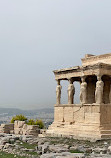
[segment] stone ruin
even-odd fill
[[[38,136],[39,133],[40,135],[40,130],[38,125],[28,125],[24,122],[26,121],[15,121],[14,123],[6,124],[1,124],[0,129],[0,133],[15,134],[20,135],[18,134],[23,135],[29,135]]]
[[[89,54],[85,55],[85,58],[81,59],[82,61],[82,66],[78,66],[69,68],[62,69],[53,71],[55,75],[55,78],[57,82],[56,93],[56,97],[57,101],[54,107],[54,122],[49,127],[47,131],[46,132],[48,135],[55,136],[71,137],[79,139],[96,139],[94,140],[106,139],[111,138],[111,52],[110,54],[106,54],[97,56]],[[61,80],[65,80],[69,82],[68,91],[67,89],[68,95],[68,103],[64,104],[61,104],[61,92],[62,88],[60,84]],[[80,103],[75,105],[74,101],[74,97],[75,91],[74,82],[77,81],[80,83]]]

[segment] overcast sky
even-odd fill
[[[0,0],[0,107],[12,107],[28,109],[37,108],[50,107],[52,108],[56,101],[56,96],[55,91],[56,87],[56,83],[52,70],[57,69],[75,66],[81,64],[80,58],[83,58],[85,54],[93,54],[97,55],[111,52],[111,0],[15,0]],[[66,81],[61,82],[62,86],[62,99],[63,103],[67,103],[67,90],[68,82]],[[77,102],[78,97],[74,98]],[[76,88],[78,92],[78,87],[76,84]]]

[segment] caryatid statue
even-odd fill
[[[98,105],[99,104],[103,103],[103,91],[104,83],[101,79],[101,77],[99,74],[97,77],[98,82],[97,80],[96,85],[95,97],[95,101]]]
[[[111,102],[111,83],[110,86],[109,98],[110,104]]]
[[[83,77],[81,78],[82,82],[80,86],[80,103],[83,104],[87,103],[87,83],[85,81],[85,77]]]
[[[69,83],[68,90],[68,104],[73,104],[74,97],[75,91],[75,89],[71,79],[69,79],[70,85]]]
[[[57,80],[56,95],[56,104],[60,104],[61,96],[61,92],[62,86],[60,84],[60,80]]]

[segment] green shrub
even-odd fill
[[[15,123],[13,122],[17,120],[22,121],[26,121],[27,119],[24,115],[20,114],[21,115],[17,115],[13,117],[12,118],[11,123]]]
[[[44,128],[44,124],[42,120],[38,120],[38,118],[35,122],[33,119],[29,119],[27,122],[28,125],[39,125],[39,128],[42,129]]]
[[[15,123],[13,122],[17,120],[22,121],[27,121],[25,122],[29,125],[39,125],[39,128],[42,129],[44,128],[44,124],[42,120],[38,120],[38,119],[35,121],[32,119],[27,120],[27,119],[24,115],[20,114],[22,115],[17,115],[13,117],[12,118],[11,123]]]
[[[44,124],[42,120],[38,120],[38,118],[35,123],[35,125],[39,125],[39,128],[42,129],[44,128]]]
[[[35,125],[35,121],[33,119],[29,119],[27,122],[28,125]]]

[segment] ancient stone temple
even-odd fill
[[[111,52],[110,54],[106,54],[97,56],[88,54],[82,59],[82,66],[78,66],[69,68],[62,69],[53,71],[55,75],[55,78],[57,82],[56,93],[56,97],[57,101],[54,108],[54,121],[47,131],[47,134],[49,134],[53,136],[60,136],[73,137],[79,139],[97,139],[95,140],[111,138]],[[69,84],[67,90],[68,103],[64,104],[61,104],[61,97],[62,89],[60,84],[61,80],[67,80],[65,81],[70,83]],[[78,81],[80,84],[80,103],[78,104],[74,104],[74,95],[76,90],[74,86],[74,81]]]

